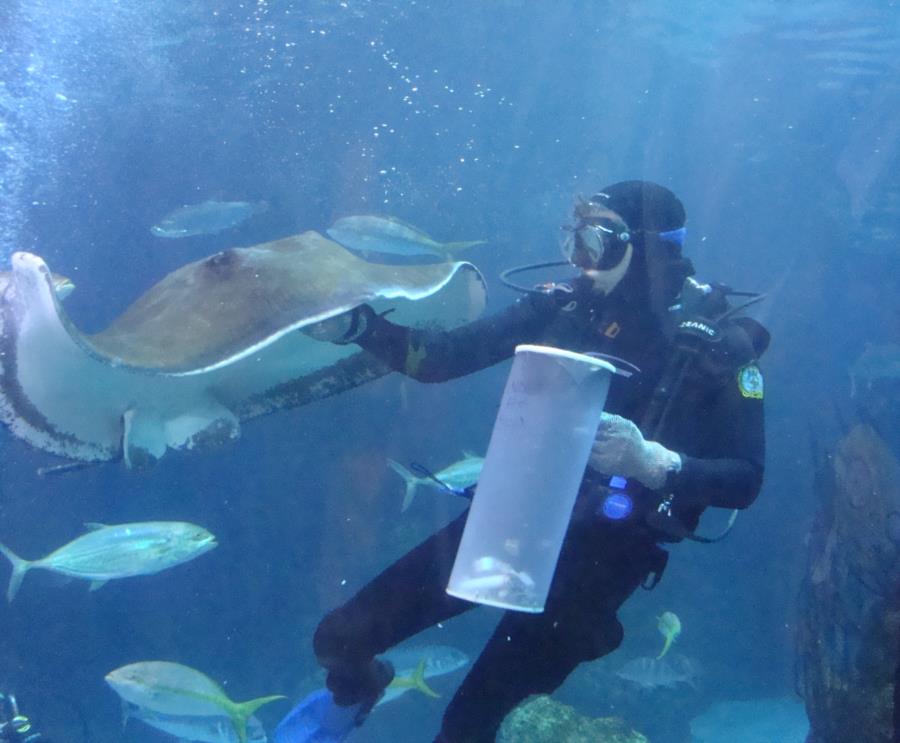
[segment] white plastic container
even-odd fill
[[[613,366],[603,360],[546,346],[519,345],[508,378],[482,471],[446,591],[451,595],[487,605],[534,613],[543,611],[563,540],[605,403]]]

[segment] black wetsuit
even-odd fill
[[[666,413],[658,411],[660,379],[668,378],[675,349],[671,327],[665,331],[650,316],[632,311],[628,305],[598,300],[582,290],[569,294],[528,295],[502,313],[449,332],[415,331],[372,317],[360,345],[399,371],[424,382],[439,382],[468,374],[511,357],[518,343],[541,343],[578,351],[602,352],[627,360],[642,371],[628,379],[614,375],[605,409],[641,424],[644,435],[683,455],[682,470],[669,477],[662,492],[638,489],[636,515],[623,522],[610,522],[597,515],[599,493],[609,477],[588,470],[581,487],[544,612],[539,615],[507,611],[445,712],[440,743],[483,743],[493,741],[503,717],[527,695],[553,692],[579,663],[598,658],[619,646],[624,632],[616,616],[619,606],[651,575],[661,575],[668,555],[657,543],[678,540],[684,532],[694,528],[704,507],[745,508],[755,499],[762,481],[764,449],[761,389],[739,384],[742,368],[754,369],[762,338],[734,321],[726,323],[720,341],[697,353],[673,394],[663,394]],[[358,701],[372,658],[418,632],[476,606],[444,592],[465,521],[465,513],[394,563],[321,623],[314,638],[317,657],[329,671],[328,684],[340,704]],[[642,514],[653,511],[666,494],[674,494],[671,507],[675,532],[664,532],[648,526]]]

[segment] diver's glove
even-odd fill
[[[374,310],[367,304],[363,304],[343,313],[303,328],[302,332],[316,340],[344,345],[358,341],[367,331],[370,327],[371,323],[377,316]]]
[[[634,479],[652,490],[657,490],[663,487],[670,472],[679,472],[683,464],[680,455],[666,448],[657,442],[645,440],[640,430],[632,421],[617,415],[603,413],[591,452],[589,462],[591,468],[608,475],[616,475],[629,479]]]

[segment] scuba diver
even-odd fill
[[[0,743],[51,743],[48,739],[35,730],[29,718],[20,713],[16,699],[13,695],[0,692]]]
[[[502,312],[450,331],[418,330],[395,325],[365,304],[318,326],[312,336],[338,343],[355,343],[401,373],[424,382],[439,382],[463,376],[511,358],[517,345],[539,343],[602,357],[631,372],[613,376],[604,413],[570,521],[545,609],[539,614],[506,611],[447,708],[435,743],[486,743],[494,740],[503,718],[528,695],[553,693],[579,664],[615,651],[624,637],[616,611],[639,586],[652,588],[662,575],[669,554],[659,544],[700,537],[693,533],[705,508],[744,509],[756,499],[764,468],[763,380],[756,363],[768,344],[768,332],[751,318],[735,316],[746,305],[730,308],[727,288],[694,281],[692,263],[682,255],[686,216],[682,203],[669,189],[647,181],[616,182],[588,200],[579,199],[563,247],[566,261],[580,271],[575,280],[523,290],[524,296]],[[314,637],[314,651],[327,673],[327,687],[308,696],[279,724],[275,743],[338,742],[361,723],[392,679],[393,668],[376,657],[408,637],[478,606],[445,592],[466,519],[466,512],[407,553],[320,622]]]

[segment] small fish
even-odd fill
[[[420,660],[425,660],[425,677],[430,678],[447,674],[467,665],[471,659],[466,653],[452,646],[440,644],[414,644],[410,645],[401,645],[391,649],[379,657],[391,661],[397,673],[408,672],[416,668]]]
[[[56,296],[60,300],[64,300],[71,294],[76,285],[67,277],[53,273],[51,277]],[[4,293],[9,283],[11,277],[11,273],[7,271],[0,271],[0,296]]]
[[[350,250],[365,254],[375,254],[411,257],[428,256],[449,260],[455,252],[484,243],[484,240],[441,243],[436,241],[423,231],[394,217],[384,217],[368,215],[340,218],[325,232],[334,240]]]
[[[454,492],[460,492],[477,481],[484,463],[484,458],[470,453],[464,453],[464,457],[436,473],[433,478],[425,476],[419,477],[404,466],[389,458],[388,463],[391,468],[404,479],[406,488],[401,510],[406,511],[414,500],[417,489],[421,486],[431,487],[439,490],[443,489],[441,483]]]
[[[239,743],[239,737],[230,718],[226,716],[205,716],[173,715],[151,711],[128,703],[124,703],[125,719],[133,718],[175,737],[180,741],[190,741],[200,743]],[[247,719],[247,743],[267,743],[267,735],[258,717],[252,716]]]
[[[466,578],[462,580],[459,585],[460,590],[470,594],[480,595],[487,591],[492,592],[508,589],[512,584],[513,578],[511,573],[499,573]]]
[[[6,598],[11,602],[15,596],[26,573],[32,569],[43,569],[73,577],[91,581],[91,590],[96,590],[109,580],[155,573],[193,559],[217,546],[214,535],[199,526],[184,522],[141,522],[116,525],[86,524],[89,531],[38,560],[30,561],[19,557],[0,543],[0,551],[13,565]]]
[[[616,672],[616,676],[643,689],[671,688],[683,684],[695,687],[697,673],[694,663],[683,656],[676,655],[671,659],[657,659],[650,657],[641,657],[628,661]]]
[[[379,657],[390,661],[395,669],[395,676],[377,705],[392,701],[411,689],[416,689],[428,696],[437,696],[435,692],[426,684],[424,680],[451,673],[469,664],[469,657],[461,651],[453,647],[445,645],[414,645],[395,648]]]
[[[520,599],[533,596],[536,583],[527,571],[516,571],[514,567],[506,562],[490,556],[484,556],[473,561],[470,574],[458,582],[456,595],[465,594],[465,597],[475,601],[498,600],[504,601],[514,596]]]
[[[139,709],[143,719],[150,717],[157,721],[185,724],[185,718],[212,720],[214,725],[224,717],[230,722],[239,743],[248,743],[248,723],[254,713],[265,704],[285,698],[279,695],[267,696],[239,703],[230,700],[221,686],[200,671],[177,663],[162,661],[148,661],[126,665],[107,674],[106,681],[125,703],[127,710]]]
[[[510,564],[493,557],[486,556],[477,559],[473,564],[474,571],[478,573],[508,576],[514,579],[524,587],[531,589],[535,587],[535,582],[527,572],[523,571],[516,571]]]
[[[208,200],[199,204],[186,205],[169,213],[151,228],[151,232],[158,237],[174,239],[200,235],[215,234],[236,226],[251,217],[266,211],[269,207],[266,202],[253,203],[240,201],[230,202]]]
[[[427,683],[425,679],[425,671],[426,663],[423,658],[412,672],[396,673],[394,677],[375,706],[394,700],[410,689],[415,689],[424,695],[433,698],[439,698],[440,694],[434,691]]]
[[[677,639],[681,632],[681,623],[677,615],[672,612],[666,611],[657,618],[658,629],[665,639],[663,647],[656,660],[662,659],[666,654],[674,641]]]

